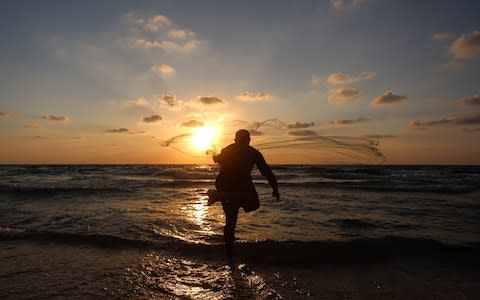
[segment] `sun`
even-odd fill
[[[215,128],[211,127],[200,127],[202,128],[197,128],[193,133],[192,137],[191,142],[192,147],[196,150],[203,151],[210,150],[212,147],[217,134],[217,130]]]

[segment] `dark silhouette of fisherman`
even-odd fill
[[[280,199],[276,177],[260,152],[249,145],[250,141],[250,134],[247,130],[243,129],[236,132],[234,143],[222,149],[221,153],[213,156],[213,160],[220,165],[220,170],[215,185],[218,192],[223,193],[227,196],[222,197],[222,204],[225,215],[225,219],[224,236],[227,254],[230,258],[232,256],[235,233],[235,228],[240,207],[243,207],[245,212],[250,212],[259,208],[260,204],[257,192],[252,181],[251,174],[254,165],[256,165],[262,175],[266,177],[273,190],[272,196]]]

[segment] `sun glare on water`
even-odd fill
[[[194,132],[192,136],[191,144],[195,150],[204,151],[212,149],[212,148],[217,132],[215,128],[209,127],[200,127],[202,128],[197,128]]]

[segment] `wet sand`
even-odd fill
[[[228,261],[222,254],[220,247],[198,248],[202,253],[179,253],[174,249],[146,249],[135,247],[124,249],[17,240],[0,242],[0,298],[5,299],[173,299],[385,299],[478,299],[480,292],[480,274],[478,260],[452,253],[418,257],[394,257],[371,262],[343,262],[336,260],[331,264],[324,260],[310,265],[267,261],[263,262],[246,257],[237,256],[233,261]],[[212,252],[203,253],[206,249]]]
[[[321,265],[310,268],[282,268],[281,272],[274,267],[264,267],[259,273],[280,295],[289,294],[293,297],[285,297],[285,299],[390,299],[477,299],[480,295],[480,284],[478,267],[461,265],[448,262],[408,260],[399,260],[386,263],[370,265],[361,264],[335,265],[329,264]],[[297,295],[291,294],[292,289],[296,291]],[[272,277],[271,274],[278,274]]]

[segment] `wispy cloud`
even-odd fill
[[[341,104],[347,103],[358,99],[359,97],[360,99],[361,94],[357,89],[353,88],[343,87],[344,88],[331,89],[329,92],[329,101]]]
[[[45,115],[41,117],[43,118],[42,119],[50,121],[63,122],[68,122],[70,120],[69,117],[62,115]]]
[[[236,97],[238,100],[247,101],[263,101],[271,99],[272,95],[268,93],[264,92],[255,93],[253,92],[243,92],[242,94]]]
[[[166,16],[160,15],[156,15],[146,20],[142,19],[138,19],[139,23],[144,25],[146,30],[150,31],[151,32],[157,32],[172,25],[172,21],[168,18]]]
[[[154,65],[151,67],[151,71],[156,74],[159,75],[165,76],[167,75],[171,75],[177,71],[171,66],[166,64],[161,64],[159,65]]]
[[[466,106],[480,106],[480,96],[477,95],[472,97],[459,100],[459,103]]]
[[[200,43],[200,41],[196,39],[195,33],[191,30],[178,27],[171,19],[163,15],[156,15],[148,17],[133,13],[128,13],[126,16],[126,21],[134,27],[131,29],[132,35],[130,39],[133,46],[148,49],[162,49],[171,52],[190,52],[196,49]]]
[[[193,50],[197,47],[199,42],[195,40],[189,41],[182,44],[177,42],[171,41],[155,41],[144,39],[134,39],[134,45],[140,47],[150,49],[159,48],[163,49],[167,51],[175,52],[189,52]]]
[[[126,128],[120,128],[116,129],[110,129],[106,130],[106,132],[111,133],[127,133],[129,130]]]
[[[457,39],[453,42],[449,49],[450,53],[457,59],[465,59],[480,58],[480,31],[476,31],[467,34],[463,34]]]
[[[135,99],[125,100],[123,103],[128,106],[141,107],[145,107],[149,105],[148,101],[144,98],[137,98]]]
[[[181,126],[186,127],[192,127],[194,128],[199,127],[203,127],[204,125],[204,123],[200,121],[196,120],[190,120],[181,124],[183,125]]]
[[[288,129],[302,129],[312,127],[314,126],[314,122],[298,122],[297,120],[297,122],[289,124],[287,126]]]
[[[359,118],[355,119],[338,119],[331,121],[328,122],[327,125],[335,127],[338,126],[344,126],[355,125],[360,123],[364,123],[369,121],[372,119],[366,118]]]
[[[178,40],[184,40],[194,38],[195,34],[191,31],[182,29],[170,29],[167,34],[170,38]]]
[[[360,81],[369,80],[377,76],[375,72],[362,72],[358,75],[356,76],[346,73],[340,72],[336,72],[338,73],[333,73],[329,75],[327,81],[331,84],[348,84]]]
[[[330,3],[333,8],[338,11],[346,10],[347,9],[351,9],[357,7],[362,4],[366,2],[366,0],[330,0]]]
[[[132,131],[126,128],[120,128],[116,129],[109,129],[105,131],[108,133],[125,134],[142,134],[146,132],[142,131]]]
[[[178,100],[175,95],[171,94],[165,94],[156,98],[156,99],[160,104],[165,105],[171,108],[177,108],[181,106],[182,105],[182,101]]]
[[[480,113],[475,113],[477,114],[461,115],[453,116],[439,119],[435,120],[423,121],[415,120],[410,123],[409,126],[410,129],[419,130],[424,130],[441,125],[446,125],[448,124],[465,126],[466,125],[476,125],[480,124]]]
[[[394,104],[406,101],[409,99],[407,96],[403,96],[394,94],[392,91],[386,91],[384,94],[372,100],[371,104],[374,105]]]
[[[453,120],[444,118],[442,119],[437,120],[423,121],[415,120],[410,123],[409,126],[410,129],[419,130],[425,130],[431,127],[440,125],[452,123],[452,121]]]
[[[467,115],[457,116],[453,118],[455,124],[462,125],[475,125],[480,124],[480,113],[478,113],[471,115]]]
[[[9,117],[13,114],[11,112],[0,111],[0,117]]]
[[[159,115],[153,115],[151,116],[145,117],[143,118],[143,122],[148,123],[153,123],[163,120],[163,118]]]
[[[42,127],[38,124],[34,123],[27,123],[29,124],[24,124],[23,128],[24,126],[24,128],[33,129],[38,129]]]
[[[224,104],[225,102],[225,101],[217,97],[211,96],[200,96],[198,97],[197,98],[197,102],[198,102],[202,104],[207,105]]]
[[[450,39],[451,35],[450,33],[446,32],[437,32],[432,34],[431,39],[435,41],[444,41]]]

